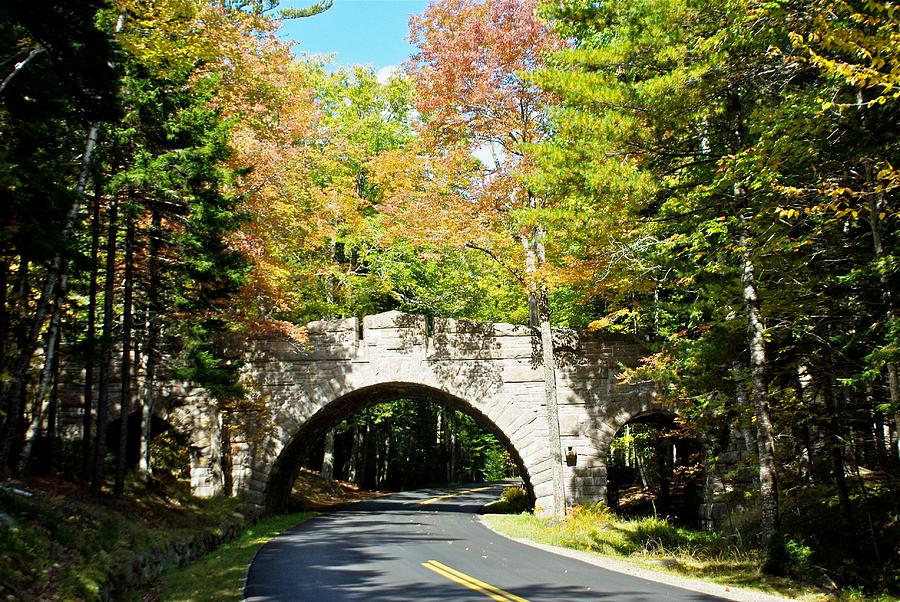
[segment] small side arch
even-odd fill
[[[699,526],[699,512],[702,501],[703,479],[703,441],[685,430],[678,420],[678,413],[670,409],[657,406],[649,406],[630,413],[622,412],[609,422],[602,447],[607,473],[606,501],[610,507],[626,514],[641,515],[659,512],[684,525]],[[633,425],[629,434],[616,449],[615,455],[610,451],[613,443],[627,425]]]

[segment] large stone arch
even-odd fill
[[[528,465],[520,450],[530,441],[527,437],[523,439],[521,429],[510,434],[491,417],[485,414],[475,405],[446,391],[418,383],[402,382],[385,382],[364,387],[353,391],[327,404],[300,427],[274,461],[268,475],[268,482],[265,493],[265,506],[271,510],[281,509],[288,500],[291,486],[295,478],[301,459],[309,453],[313,445],[344,418],[359,410],[379,403],[401,399],[409,399],[430,403],[443,403],[473,416],[480,424],[497,437],[511,454],[519,469],[528,493],[534,495]]]
[[[233,430],[229,441],[223,441],[222,417],[214,414],[214,404],[196,404],[185,409],[202,435],[196,436],[197,459],[192,471],[193,491],[203,495],[216,494],[230,480],[233,491],[264,506],[284,497],[283,488],[300,448],[335,420],[336,414],[354,404],[364,404],[367,395],[414,396],[445,400],[472,413],[502,438],[518,456],[539,510],[552,509],[552,472],[539,333],[527,326],[477,323],[388,312],[363,318],[309,323],[309,343],[297,343],[275,335],[231,342],[231,358],[242,363],[243,380],[260,411],[248,414],[242,429]],[[606,449],[621,424],[640,412],[659,411],[653,386],[623,383],[617,377],[621,365],[635,365],[642,353],[640,345],[625,336],[603,336],[560,329],[554,332],[561,442],[569,460],[562,469],[568,505],[606,499]],[[223,467],[216,460],[230,454],[231,467]],[[232,453],[220,454],[222,444]]]

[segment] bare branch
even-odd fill
[[[0,85],[0,95],[12,79],[17,74],[34,58],[45,51],[43,47],[39,45],[34,46],[25,58],[21,62],[16,63],[11,73],[9,73]]]
[[[527,288],[527,285],[525,281],[517,271],[511,267],[494,253],[492,250],[478,245],[472,242],[466,242],[465,247],[483,252],[508,271],[522,286]]]

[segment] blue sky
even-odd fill
[[[295,42],[294,52],[306,51],[316,54],[337,53],[333,61],[338,65],[360,64],[373,66],[376,70],[399,64],[409,57],[414,49],[404,40],[408,35],[408,22],[410,14],[421,14],[428,5],[427,0],[336,0],[331,9],[315,17],[286,21],[280,34],[288,40]],[[281,0],[281,8],[296,8],[313,4],[312,0]]]

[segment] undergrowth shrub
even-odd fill
[[[772,537],[769,544],[767,556],[762,568],[768,574],[806,579],[810,577],[812,569],[811,560],[814,551],[803,542],[788,538],[779,533]]]
[[[511,486],[504,489],[501,493],[500,500],[494,502],[487,507],[487,511],[491,513],[504,514],[518,514],[530,510],[531,506],[531,501],[524,489],[518,486]]]
[[[525,491],[522,487],[514,486],[506,487],[502,492],[500,497],[502,501],[510,502],[510,503],[522,500],[527,500],[527,495]]]

